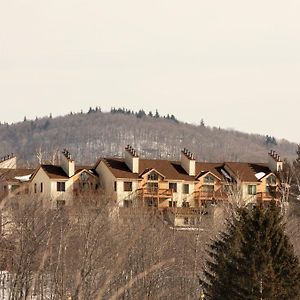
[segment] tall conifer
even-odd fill
[[[243,208],[239,210],[234,219],[229,222],[226,230],[211,245],[209,251],[210,258],[207,264],[207,269],[205,273],[206,279],[202,282],[205,291],[206,299],[217,300],[258,300],[262,299],[267,300],[293,300],[300,299],[300,269],[298,260],[294,253],[292,246],[284,232],[284,226],[279,208],[273,203],[267,206],[256,206],[249,208]]]

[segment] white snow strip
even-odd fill
[[[256,173],[255,176],[258,180],[259,180],[265,176],[266,174],[263,172],[258,172],[260,173]]]
[[[26,182],[29,181],[32,174],[27,175],[14,177],[16,179],[22,182]]]
[[[228,179],[231,179],[230,175],[223,169],[221,169],[221,173]]]

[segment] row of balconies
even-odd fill
[[[150,198],[164,199],[173,198],[174,191],[172,189],[150,188],[144,187],[137,190],[137,196],[143,198],[147,198],[152,197]],[[215,201],[224,200],[228,200],[228,192],[226,192],[221,188],[217,189],[219,190],[213,191],[194,191],[190,198],[196,201],[215,200]],[[264,201],[264,200],[269,201],[273,199],[278,200],[280,199],[280,192],[259,192],[255,194],[257,200]]]

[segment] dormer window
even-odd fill
[[[80,180],[84,182],[87,182],[89,179],[89,175],[85,172],[84,172],[80,174]]]
[[[267,177],[267,184],[270,185],[276,185],[276,179],[275,175],[269,175],[271,176]]]
[[[152,173],[148,174],[148,180],[153,181],[158,181],[158,174],[155,172],[150,172]]]
[[[214,184],[215,180],[215,178],[211,175],[206,175],[204,178],[204,183],[207,183]]]

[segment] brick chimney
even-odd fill
[[[129,145],[127,145],[125,149],[125,162],[129,169],[134,173],[139,173],[139,156],[138,156],[136,151]]]
[[[278,172],[282,170],[283,168],[283,163],[280,157],[274,150],[270,150],[270,152],[268,154],[268,165],[271,171],[274,172]]]
[[[181,151],[181,165],[183,169],[187,172],[189,176],[195,176],[196,174],[196,162],[194,156],[194,155],[185,148]]]
[[[4,156],[0,158],[0,168],[15,169],[16,169],[16,160],[17,160],[15,155],[12,152],[11,154]]]
[[[65,172],[68,176],[68,177],[72,177],[75,173],[75,162],[71,157],[70,153],[65,148],[62,152],[61,159],[61,166]]]

